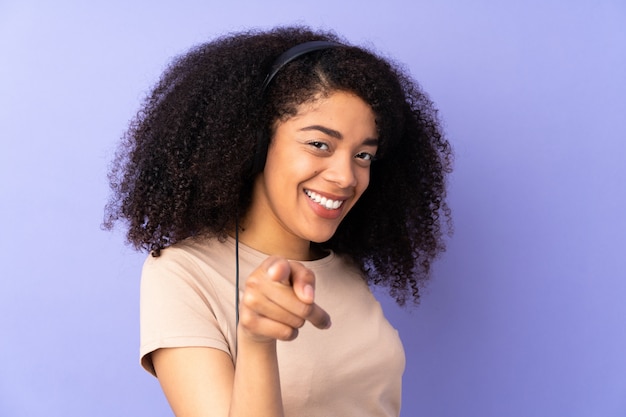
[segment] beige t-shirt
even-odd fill
[[[340,256],[332,253],[322,259],[302,263],[316,275],[316,302],[330,314],[333,325],[329,330],[319,330],[307,322],[293,342],[278,342],[278,360],[285,415],[297,417],[318,416],[398,416],[400,411],[402,374],[405,366],[404,350],[397,332],[384,317],[380,304],[376,301],[357,268]],[[145,369],[154,374],[150,353],[159,348],[200,346],[220,349],[230,354],[235,364],[235,291],[236,269],[235,242],[232,238],[222,243],[215,239],[197,240],[190,239],[163,250],[158,258],[148,257],[143,268],[141,290],[141,362]],[[240,243],[239,248],[240,285],[243,290],[246,277],[268,256]]]

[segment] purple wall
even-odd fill
[[[106,233],[98,230],[107,196],[106,169],[115,145],[141,99],[173,55],[225,31],[297,22],[337,30],[355,43],[370,44],[405,63],[437,104],[456,152],[456,168],[450,183],[450,201],[455,215],[455,233],[419,308],[409,313],[386,302],[391,321],[400,329],[407,351],[403,415],[437,417],[626,416],[626,4],[621,0],[575,1],[389,1],[241,2],[180,1],[169,8],[157,2],[92,2],[3,0],[0,4],[0,206],[2,233],[0,241],[0,416],[171,416],[156,381],[138,366],[138,282],[142,256],[123,246],[121,233]]]

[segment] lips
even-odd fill
[[[336,210],[340,208],[345,200],[334,200],[321,195],[315,192],[308,190],[304,190],[305,194],[314,202],[328,210]]]

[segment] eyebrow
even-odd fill
[[[316,130],[321,132],[327,135],[335,138],[340,140],[343,139],[343,135],[339,131],[320,125],[312,125],[300,129],[300,131],[309,131]],[[364,145],[373,146],[378,146],[379,142],[378,138],[366,138],[363,143]]]

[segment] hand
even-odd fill
[[[247,337],[257,342],[272,342],[276,340],[282,340],[286,341],[295,339],[298,334],[298,330],[307,320],[318,328],[323,329],[330,327],[331,322],[328,314],[314,302],[315,278],[314,273],[298,262],[290,262],[280,257],[269,257],[248,277],[240,305],[240,319],[239,326],[243,336]]]

